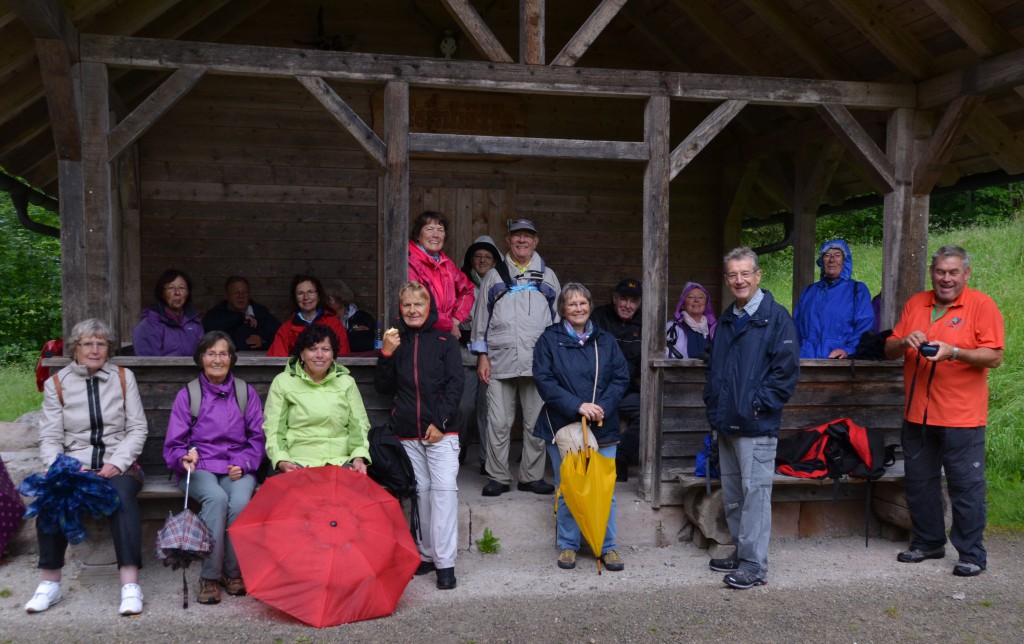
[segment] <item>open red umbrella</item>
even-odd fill
[[[346,468],[329,466],[297,470],[269,478],[231,526],[229,531],[249,594],[317,628],[390,615],[421,560],[398,501],[371,479]]]

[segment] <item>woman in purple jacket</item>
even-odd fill
[[[179,486],[184,490],[186,470],[192,470],[190,495],[202,503],[200,515],[216,539],[211,556],[203,563],[197,602],[216,605],[221,599],[219,584],[231,595],[244,595],[246,591],[237,559],[226,529],[237,517],[249,501],[256,487],[256,474],[265,456],[265,438],[262,430],[263,414],[259,397],[251,385],[246,385],[242,394],[230,371],[236,361],[236,350],[229,336],[221,331],[211,331],[202,337],[195,351],[194,360],[203,369],[198,379],[198,390],[187,386],[179,392],[172,407],[163,452],[168,468],[179,476]],[[200,395],[198,411],[193,418],[193,392]]]
[[[203,327],[199,312],[191,303],[191,280],[187,274],[180,270],[172,268],[164,272],[158,279],[154,288],[154,303],[142,311],[140,322],[133,328],[132,337],[135,356],[191,356],[195,350],[196,344],[203,335]]]

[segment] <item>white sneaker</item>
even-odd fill
[[[127,616],[140,614],[143,609],[143,594],[139,585],[135,583],[130,583],[122,586],[121,591],[121,602],[119,612],[122,616]]]
[[[32,614],[42,612],[46,610],[52,605],[57,603],[62,599],[62,595],[59,582],[45,581],[40,582],[32,598],[26,603],[25,608],[27,613]]]

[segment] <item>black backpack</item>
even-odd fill
[[[367,469],[367,474],[375,481],[399,500],[408,499],[410,503],[410,528],[414,538],[418,544],[420,532],[416,480],[411,461],[389,423],[370,428],[368,435],[369,449],[371,463]]]

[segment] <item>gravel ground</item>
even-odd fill
[[[557,569],[555,549],[543,545],[526,552],[503,552],[494,556],[461,551],[456,568],[459,584],[455,591],[437,591],[432,575],[413,579],[392,617],[319,630],[304,625],[250,597],[228,598],[218,606],[192,605],[182,611],[180,572],[148,564],[140,577],[146,599],[144,614],[126,619],[117,615],[118,592],[115,584],[80,581],[77,563],[65,568],[64,600],[43,614],[27,615],[22,608],[38,580],[34,556],[23,555],[0,564],[0,642],[364,642],[534,642],[693,641],[788,642],[803,640],[825,642],[1024,642],[1024,592],[1019,577],[1024,571],[1024,534],[998,534],[987,537],[991,568],[977,578],[963,579],[951,575],[956,553],[947,545],[948,558],[913,564],[896,563],[895,554],[906,545],[873,538],[866,549],[862,538],[773,540],[768,585],[745,591],[730,590],[721,583],[722,574],[708,571],[706,552],[684,542],[664,548],[625,548],[626,571],[598,575],[592,558],[582,556],[575,571]],[[193,584],[199,572],[191,570],[188,575]]]

